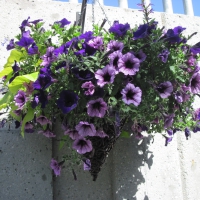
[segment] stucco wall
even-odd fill
[[[184,133],[179,132],[168,147],[164,146],[165,141],[159,134],[154,138],[154,142],[147,137],[140,145],[134,138],[128,139],[122,138],[118,140],[114,149],[110,154],[96,182],[92,182],[92,178],[88,172],[82,170],[82,166],[75,168],[78,181],[74,180],[71,170],[66,165],[62,172],[62,177],[53,178],[49,164],[51,157],[59,155],[58,146],[58,142],[45,138],[41,135],[35,134],[26,134],[24,139],[21,138],[20,133],[12,126],[9,132],[8,128],[0,129],[0,200],[24,200],[28,199],[47,200],[85,199],[118,200],[128,199],[147,200],[175,200],[195,200],[199,199],[200,193],[199,187],[200,179],[200,133],[193,134],[189,140],[185,140]],[[3,42],[5,37],[11,38],[19,32],[18,28],[22,21],[30,16],[32,20],[42,18],[46,22],[46,26],[65,17],[72,22],[75,20],[76,12],[81,10],[81,4],[76,4],[44,0],[1,0],[0,9],[1,16],[0,29],[0,41]],[[200,18],[183,15],[176,15],[160,13],[154,13],[154,16],[161,26],[168,28],[172,28],[179,25],[187,28],[184,34],[188,35],[194,32],[199,32],[191,41],[191,43],[196,43],[200,41]],[[137,10],[112,7],[104,7],[106,13],[110,22],[118,19],[122,23],[129,22],[133,28],[135,23],[142,23],[142,13]],[[92,10],[91,5],[88,5],[87,10],[85,30],[92,29]],[[2,68],[9,53],[10,52],[6,52],[5,46],[0,45],[0,67]],[[95,5],[95,23],[101,23],[104,17],[101,9]],[[199,102],[195,101],[195,107],[199,107]],[[59,127],[56,132],[59,133]]]

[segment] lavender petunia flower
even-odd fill
[[[98,129],[96,132],[96,135],[94,136],[97,136],[101,138],[109,137],[102,129]]]
[[[33,127],[34,129],[34,127],[32,123],[28,122],[25,124],[25,125],[24,129],[26,133],[33,133],[34,131]]]
[[[80,138],[76,139],[73,143],[72,148],[76,150],[79,154],[84,154],[88,152],[92,151],[92,144],[90,140],[86,140],[85,138]]]
[[[36,122],[37,122],[41,125],[43,126],[49,124],[51,124],[51,121],[46,117],[42,115],[40,115],[40,116],[36,118]]]
[[[17,94],[16,94],[14,98],[15,102],[15,105],[19,107],[17,108],[22,108],[28,100],[28,98],[26,96],[25,92],[21,90],[19,90]]]
[[[27,49],[30,45],[34,43],[34,39],[30,37],[21,37],[21,39],[17,42],[16,43],[17,45],[23,47]]]
[[[93,95],[95,90],[95,87],[91,81],[89,81],[84,83],[83,83],[81,87],[82,88],[86,89],[85,90],[84,94],[88,96],[89,95]]]
[[[97,80],[97,86],[98,84],[101,88],[102,87],[106,84],[113,83],[114,81],[116,71],[114,67],[110,65],[106,65],[103,69],[98,69],[95,73],[95,77]]]
[[[166,63],[168,58],[168,55],[171,53],[167,50],[169,49],[166,49],[162,50],[162,51],[158,56],[158,57],[162,62]]]
[[[42,134],[48,138],[52,138],[57,136],[56,135],[48,129],[44,130],[38,131],[38,134]]]
[[[38,51],[38,47],[35,42],[34,43],[33,42],[31,46],[28,50],[28,54],[31,55],[38,54],[39,52]]]
[[[9,43],[6,48],[8,50],[14,49],[15,48],[14,39],[11,39]]]
[[[141,50],[139,52],[135,53],[134,54],[135,57],[139,59],[140,63],[144,61],[145,61],[146,57],[147,57],[145,53]]]
[[[104,117],[105,113],[106,115],[106,110],[108,109],[107,104],[102,98],[99,98],[95,100],[90,100],[87,104],[87,112],[89,116],[93,117],[97,117],[101,118]]]
[[[115,67],[115,71],[116,69],[115,73],[118,74],[119,73],[118,62],[121,57],[122,59],[123,54],[119,51],[116,51],[112,53],[108,56],[110,60],[110,65]]]
[[[190,48],[190,52],[191,52],[195,55],[199,53],[200,53],[200,42],[197,43],[193,46]]]
[[[88,44],[92,47],[96,49],[101,50],[103,47],[103,38],[99,36],[96,37],[88,41]]]
[[[43,63],[42,61],[41,65],[44,66],[49,66],[51,63],[52,62],[56,60],[56,56],[54,54],[54,47],[48,47],[45,55],[42,56]]]
[[[84,162],[84,167],[83,165],[84,170],[91,170],[91,163],[90,159],[85,159]]]
[[[30,34],[30,30],[26,30],[28,31],[23,31],[22,36],[23,37],[30,38],[31,37]]]
[[[190,80],[190,85],[189,83],[190,91],[194,94],[196,94],[200,92],[200,73],[197,72],[193,74]]]
[[[119,21],[114,21],[113,25],[109,28],[109,32],[113,33],[116,37],[124,37],[122,36],[126,35],[127,31],[130,29],[130,25],[128,23],[124,24],[120,24]]]
[[[196,64],[196,60],[193,56],[189,56],[188,60],[186,62],[187,65],[190,66],[195,66]]]
[[[76,107],[78,103],[78,98],[77,94],[76,94],[72,91],[68,90],[64,90],[60,93],[60,97],[57,101],[57,106],[62,110],[63,114],[67,114],[68,113]]]
[[[175,115],[173,114],[175,113],[164,116],[164,127],[165,129],[171,127],[173,123]]]
[[[61,165],[59,165],[58,161],[57,161],[52,158],[51,163],[50,161],[50,166],[52,170],[53,170],[55,175],[58,176],[60,175],[61,171]]]
[[[69,137],[73,140],[75,140],[79,138],[80,136],[78,133],[78,131],[74,129],[67,129],[64,133],[64,135],[69,135]]]
[[[175,96],[175,99],[179,104],[187,101],[188,99],[189,101],[190,95],[185,93],[186,92],[178,91],[177,91],[174,96]]]
[[[156,89],[158,92],[161,98],[166,98],[170,96],[173,91],[173,86],[171,82],[169,81],[165,81],[167,82],[164,82],[160,84],[156,87]]]
[[[168,136],[165,136],[166,141],[165,142],[165,146],[166,146],[172,141],[174,133],[173,134],[173,130],[169,129],[168,131],[167,129]]]
[[[200,121],[200,108],[199,108],[195,110],[194,115],[193,117],[194,121]]]
[[[121,42],[113,40],[111,40],[107,45],[107,51],[111,51],[109,50],[114,51],[118,51],[122,52],[123,48],[124,48],[124,44]]]
[[[135,75],[139,70],[140,64],[140,60],[133,55],[132,53],[128,52],[119,59],[118,62],[119,71],[126,75]]]
[[[54,22],[54,24],[59,24],[62,29],[65,25],[71,24],[69,23],[72,23],[65,18],[62,19],[62,20]]]
[[[78,125],[76,125],[75,129],[77,130],[79,135],[83,137],[88,136],[95,136],[96,132],[96,130],[93,124],[90,124],[87,122],[80,121]]]
[[[124,103],[129,105],[130,104],[135,104],[133,105],[138,106],[141,102],[142,91],[141,90],[139,87],[135,87],[133,84],[129,83],[128,83],[125,88],[121,91],[122,97],[122,99]]]

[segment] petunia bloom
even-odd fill
[[[93,95],[95,90],[95,87],[91,81],[89,81],[84,83],[83,83],[81,87],[81,88],[85,89],[85,90],[84,94],[88,96],[89,95]]]
[[[28,50],[28,54],[30,55],[33,55],[38,53],[38,47],[35,42],[34,43],[33,42],[31,46]]]
[[[62,19],[62,20],[54,22],[55,24],[59,24],[61,28],[62,28],[67,25],[71,23],[70,21],[69,21],[65,18]]]
[[[53,170],[55,175],[57,176],[60,175],[61,169],[61,165],[59,165],[58,161],[52,158],[51,163],[50,161],[50,166],[52,170]]]
[[[158,92],[161,98],[166,98],[170,96],[173,91],[173,86],[171,82],[169,81],[165,81],[167,82],[164,82],[160,84],[156,87],[156,89]]]
[[[168,58],[168,55],[171,53],[167,50],[169,49],[166,49],[162,50],[162,51],[158,56],[158,57],[162,62],[166,63]]]
[[[85,159],[84,162],[84,167],[83,165],[84,170],[91,170],[91,163],[90,159]]]
[[[103,47],[103,38],[99,36],[96,37],[88,41],[88,44],[92,47],[96,49],[101,50]]]
[[[122,99],[124,103],[129,105],[130,104],[135,104],[133,105],[138,106],[141,102],[142,91],[141,90],[139,87],[135,87],[133,84],[129,83],[128,83],[125,88],[121,91],[122,97]]]
[[[14,98],[15,102],[15,105],[19,107],[17,108],[22,108],[28,100],[28,98],[26,96],[25,92],[21,90],[19,90],[17,94],[16,94]]]
[[[69,135],[69,137],[73,140],[75,140],[79,138],[80,136],[78,133],[78,131],[74,129],[67,129],[64,133],[64,135]]]
[[[113,25],[109,28],[109,32],[113,33],[116,37],[124,37],[122,36],[126,35],[127,31],[130,29],[130,25],[128,23],[124,24],[120,24],[119,21],[114,21]]]
[[[76,125],[75,129],[77,130],[79,135],[83,137],[88,136],[95,136],[96,132],[96,130],[93,124],[90,124],[87,122],[80,121],[78,125]]]
[[[197,43],[193,46],[190,48],[190,51],[195,55],[198,53],[200,53],[200,42]]]
[[[95,73],[95,77],[97,80],[97,86],[98,84],[101,88],[102,87],[106,84],[113,83],[114,81],[116,71],[114,67],[110,65],[106,65],[103,69],[98,69]]]
[[[95,100],[90,100],[87,104],[87,112],[89,116],[93,117],[97,117],[101,118],[104,117],[105,113],[106,115],[106,110],[108,109],[107,104],[102,98],[99,98]]]
[[[107,45],[107,51],[111,51],[110,50],[114,51],[118,51],[122,52],[123,48],[124,48],[124,44],[123,43],[119,41],[111,40]]]
[[[97,136],[101,138],[110,137],[102,130],[104,129],[99,129],[96,131],[96,135],[94,136]]]
[[[119,72],[118,62],[121,57],[122,59],[123,54],[118,50],[119,51],[116,51],[112,53],[108,56],[110,60],[110,65],[115,67],[116,72],[114,73],[118,74]]]
[[[9,43],[6,48],[8,50],[14,49],[15,48],[14,39],[11,39]]]
[[[26,37],[22,36],[20,40],[17,42],[16,43],[17,45],[23,47],[27,49],[30,45],[34,43],[34,39],[30,37]]]
[[[40,115],[40,116],[36,118],[36,123],[37,121],[40,125],[44,126],[43,125],[51,124],[51,122],[46,116]]]
[[[48,129],[44,130],[38,131],[38,134],[42,134],[48,138],[52,138],[57,136],[56,135]]]
[[[84,154],[88,152],[92,151],[92,144],[90,140],[86,140],[85,138],[80,138],[76,139],[73,143],[72,148],[76,150],[79,154]]]
[[[196,94],[200,92],[200,73],[194,73],[191,78],[190,81],[189,88],[190,86],[190,91],[194,94]]]
[[[42,61],[41,65],[43,66],[47,66],[51,64],[51,62],[55,61],[56,59],[56,57],[54,53],[54,47],[48,47],[45,55],[42,56],[43,63]]]
[[[62,110],[63,114],[67,114],[68,113],[76,107],[78,103],[78,98],[77,93],[76,95],[73,91],[67,90],[63,90],[62,92],[61,90],[60,97],[57,101],[57,106]]]
[[[175,114],[173,113],[165,116],[164,117],[164,128],[168,128],[172,126],[174,120]]]
[[[129,52],[127,53],[121,57],[118,61],[118,65],[119,71],[126,75],[135,75],[139,70],[140,64],[140,60],[133,55],[133,54]]]

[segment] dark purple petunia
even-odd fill
[[[54,22],[54,24],[59,24],[61,28],[62,28],[67,25],[71,23],[70,21],[69,21],[65,18],[62,19],[62,20]]]
[[[84,33],[79,36],[80,41],[81,40],[84,39],[85,41],[86,42],[87,42],[92,39],[94,38],[93,33],[92,31],[88,31]]]
[[[23,47],[27,49],[30,45],[34,43],[34,39],[30,37],[23,37],[17,42],[16,43],[17,45]]]
[[[65,61],[61,61],[63,62],[58,63],[55,68],[57,70],[61,69],[62,68],[66,68],[67,71],[67,62]]]
[[[169,49],[166,49],[162,50],[162,51],[158,56],[158,57],[162,62],[166,63],[169,55],[171,53],[167,50]]]
[[[97,117],[101,118],[104,117],[105,113],[106,115],[106,111],[108,108],[107,103],[101,98],[99,98],[95,100],[90,100],[87,104],[87,112],[90,117]]]
[[[191,134],[189,128],[187,128],[189,127],[185,128],[185,134],[187,141],[188,139],[188,138],[190,135]]]
[[[126,75],[135,75],[139,70],[140,64],[140,60],[133,55],[133,54],[129,52],[125,54],[118,60],[118,63],[119,71]]]
[[[51,169],[53,170],[55,175],[58,176],[60,175],[61,171],[61,165],[59,165],[58,161],[53,159],[53,157],[50,164]]]
[[[92,144],[90,140],[86,140],[85,138],[80,138],[76,139],[73,143],[72,148],[76,150],[79,154],[84,154],[88,152],[91,152],[93,147],[92,148]]]
[[[79,138],[80,136],[78,133],[78,131],[74,129],[67,129],[64,133],[64,135],[69,135],[69,137],[73,140],[75,140]]]
[[[71,70],[72,72],[78,79],[83,80],[92,80],[94,77],[94,73],[88,70],[80,70],[77,68],[72,68]]]
[[[91,170],[91,163],[90,159],[85,159],[84,162],[84,167],[83,165],[84,170]]]
[[[32,133],[36,130],[33,129],[34,127],[32,123],[31,122],[27,122],[25,125],[24,129],[26,133]]]
[[[173,114],[175,113],[164,116],[164,127],[165,129],[171,127],[173,123],[175,115]]]
[[[51,64],[51,62],[55,61],[56,60],[56,56],[54,54],[54,47],[48,47],[45,55],[42,56],[43,63],[42,61],[41,65],[43,66],[47,66]]]
[[[98,49],[96,49],[85,42],[82,44],[82,49],[81,49],[78,51],[73,53],[77,56],[81,56],[79,55],[84,56],[91,56],[95,54],[97,50]]]
[[[135,53],[133,53],[135,57],[139,59],[140,63],[144,61],[145,61],[146,57],[147,57],[145,53],[141,50],[139,52]]]
[[[84,83],[83,83],[81,87],[82,88],[86,89],[85,90],[84,94],[88,96],[89,95],[93,95],[95,90],[95,87],[91,81],[89,81]]]
[[[110,50],[114,51],[118,51],[122,52],[123,48],[124,48],[124,44],[123,43],[119,41],[111,40],[107,45],[107,51],[111,51]]]
[[[14,73],[16,73],[20,70],[19,66],[15,60],[14,66],[13,64],[12,68]]]
[[[195,55],[199,53],[200,53],[200,42],[197,43],[193,46],[190,48],[190,52],[191,52]]]
[[[194,133],[199,132],[200,132],[200,127],[198,123],[193,129],[193,131]]]
[[[130,25],[128,23],[124,24],[120,24],[119,21],[114,21],[113,25],[109,28],[109,32],[113,33],[116,37],[124,37],[122,36],[126,35],[127,31],[130,29]]]
[[[66,54],[68,53],[68,49],[70,45],[68,45],[67,43],[55,49],[53,53],[57,58],[59,55]]]
[[[6,48],[8,50],[14,49],[15,48],[14,39],[11,39],[9,43]]]
[[[36,118],[36,122],[37,122],[41,125],[43,126],[49,124],[51,124],[51,122],[46,116],[40,115],[40,116]]]
[[[26,96],[25,92],[21,90],[19,90],[17,94],[16,94],[14,98],[15,102],[15,105],[19,107],[17,108],[22,108],[28,100],[28,98]]]
[[[22,21],[21,26],[19,28],[22,30],[20,31],[24,31],[25,30],[25,26],[30,26],[29,22],[27,21],[31,18],[29,16],[27,19]]]
[[[110,65],[106,65],[103,69],[98,69],[95,73],[95,77],[97,80],[97,86],[98,84],[101,88],[102,87],[106,84],[113,83],[114,81],[116,71],[114,67]]]
[[[47,103],[48,103],[48,99],[46,94],[43,90],[39,90],[39,93],[35,94],[34,95],[33,99],[31,103],[32,108],[36,108],[39,104],[40,102],[41,104],[41,108],[45,108]]]
[[[103,47],[103,38],[99,36],[96,37],[88,41],[88,45],[89,45],[95,49],[101,50]]]
[[[38,78],[37,79],[33,84],[33,88],[36,90],[44,90],[50,86],[54,81],[52,77],[47,73],[42,73],[44,74],[39,74]]]
[[[28,54],[31,55],[38,54],[39,52],[38,51],[38,47],[35,42],[34,42],[28,50]]]
[[[19,121],[15,120],[15,129],[19,128],[21,125],[21,123]]]
[[[193,118],[195,121],[200,121],[200,108],[199,108],[195,110]]]
[[[169,81],[165,81],[167,82],[164,82],[160,84],[156,87],[156,89],[158,92],[161,98],[168,98],[171,94],[173,91],[173,86],[171,82]]]
[[[41,21],[43,21],[43,19],[39,19],[35,20],[28,22],[31,23],[35,25]]]
[[[167,129],[168,136],[165,136],[166,141],[165,142],[165,146],[166,146],[172,141],[174,133],[173,130],[169,129],[168,131]]]
[[[122,97],[123,102],[128,105],[133,104],[136,106],[138,106],[141,102],[142,91],[141,90],[139,87],[135,87],[133,84],[129,83],[128,83],[125,88],[121,91]]]
[[[194,94],[196,94],[200,92],[200,73],[197,72],[193,74],[190,80],[190,85],[189,83],[190,91]]]
[[[110,65],[115,67],[115,71],[116,69],[115,73],[118,74],[119,72],[118,62],[121,57],[122,59],[123,53],[122,55],[121,51],[116,51],[112,53],[108,56],[110,60]]]
[[[78,98],[77,93],[76,95],[73,91],[67,90],[63,90],[62,92],[61,90],[60,97],[57,101],[57,106],[62,110],[63,114],[67,114],[68,113],[76,107],[78,103]]]
[[[96,130],[93,124],[90,124],[87,122],[80,121],[78,125],[77,124],[75,128],[78,132],[78,133],[81,137],[90,136],[95,136],[96,132]]]

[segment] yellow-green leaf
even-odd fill
[[[4,103],[0,105],[0,110],[7,107],[7,105],[8,104]]]
[[[8,68],[4,68],[0,73],[0,78],[2,78],[4,76],[9,74],[13,72],[13,71],[12,67],[6,67]]]

